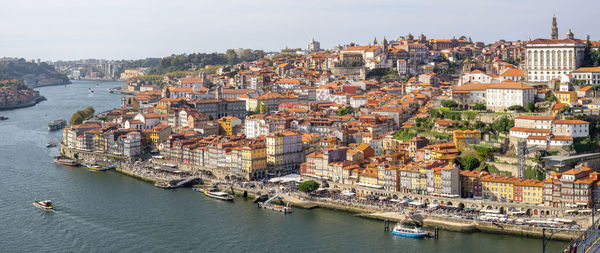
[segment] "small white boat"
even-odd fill
[[[51,200],[45,200],[41,201],[37,200],[34,200],[33,205],[41,209],[46,210],[53,210],[53,204]]]
[[[231,195],[227,193],[221,191],[211,190],[205,190],[201,192],[210,197],[217,199],[229,201],[233,201],[234,197]]]
[[[415,238],[422,238],[428,235],[427,234],[427,233],[418,228],[407,228],[400,224],[398,224],[393,228],[392,232],[394,235],[398,235],[403,236]]]

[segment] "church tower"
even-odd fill
[[[387,40],[385,36],[384,35],[383,43],[382,41],[383,49],[386,50],[387,50],[388,46],[389,45]]]
[[[373,45],[377,45],[377,40],[375,36],[373,43]]]
[[[556,16],[553,16],[552,26],[551,37],[551,38],[555,40],[558,39],[558,29],[557,25]]]
[[[569,29],[566,35],[566,38],[569,39],[574,39],[574,35],[571,30],[572,29]]]

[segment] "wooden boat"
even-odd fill
[[[160,188],[168,189],[175,188],[175,186],[170,183],[172,182],[166,181],[158,181],[153,185]]]
[[[58,156],[59,157],[55,157],[54,163],[61,165],[70,166],[79,166],[80,164],[79,162],[69,159]]]

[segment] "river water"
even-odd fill
[[[72,113],[91,105],[99,112],[118,107],[121,95],[109,94],[107,88],[123,85],[117,82],[74,81],[72,85],[40,88],[40,93],[49,99],[35,106],[9,111],[0,111],[0,115],[8,116],[9,120],[0,122],[0,233],[0,252],[142,252],[353,252],[541,252],[541,240],[521,237],[478,233],[467,234],[441,231],[439,239],[412,239],[394,236],[383,230],[383,222],[356,217],[351,214],[322,209],[308,210],[296,209],[293,214],[287,215],[257,208],[251,201],[237,200],[231,203],[210,199],[188,188],[171,190],[158,189],[149,183],[113,172],[91,172],[86,169],[61,166],[52,163],[52,157],[58,154],[58,148],[44,148],[48,141],[60,142],[62,131],[47,132],[47,122],[59,118],[69,119]],[[44,212],[32,206],[32,199],[52,199],[56,206],[56,212]],[[547,252],[558,252],[566,243],[551,241]]]

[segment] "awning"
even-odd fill
[[[375,185],[368,184],[364,183],[357,183],[357,185],[368,187],[380,189],[384,187],[383,186]]]
[[[300,182],[301,180],[301,176],[298,174],[291,174],[287,175],[270,179],[269,182],[292,182],[290,181]]]

